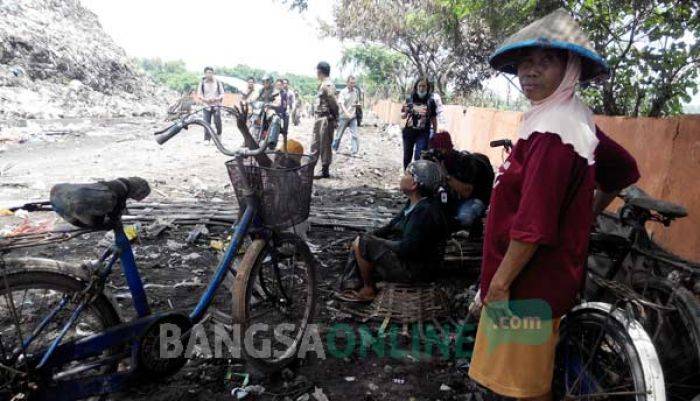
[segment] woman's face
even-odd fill
[[[551,49],[532,48],[526,50],[521,57],[517,67],[518,78],[523,92],[528,99],[532,101],[537,101],[545,99],[549,96],[556,90],[563,79],[566,69],[566,59],[561,55],[565,54],[560,51]]]
[[[428,85],[426,81],[420,81],[417,86],[417,91],[423,93],[427,92],[428,88]]]

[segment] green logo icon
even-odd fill
[[[545,344],[553,333],[552,324],[552,309],[546,301],[538,299],[529,300],[517,300],[493,302],[485,306],[482,312],[483,326],[488,343],[488,353],[492,352],[498,345],[510,343],[533,345]]]

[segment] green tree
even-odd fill
[[[439,0],[458,18],[475,18],[484,21],[494,39],[499,42],[528,23],[560,7],[566,8],[588,34],[598,52],[608,61],[610,68],[610,78],[594,83],[583,91],[583,95],[596,113],[609,115],[646,116],[656,116],[682,113],[682,101],[688,101],[697,90],[698,71],[700,67],[700,2],[696,0],[683,1],[661,0],[511,0],[499,1],[497,7],[491,0]]]
[[[323,23],[321,29],[326,35],[335,37],[341,40],[351,40],[365,44],[381,44],[398,53],[403,54],[412,66],[417,74],[427,76],[435,81],[437,90],[444,96],[449,86],[458,91],[467,92],[481,87],[481,82],[491,74],[486,62],[488,55],[494,46],[486,26],[479,19],[475,19],[468,15],[458,18],[451,7],[443,4],[441,0],[344,0],[335,4],[333,23]]]
[[[373,45],[361,45],[344,48],[341,63],[342,67],[351,66],[360,70],[359,83],[366,93],[372,96],[380,96],[386,98],[403,95],[409,81],[412,70],[408,61],[403,54],[390,50],[383,46]]]
[[[682,113],[682,101],[687,102],[698,89],[697,83],[700,66],[700,1],[643,0],[597,0],[568,0],[567,7],[590,35],[597,49],[608,61],[610,68],[610,77],[583,92],[596,112],[609,115],[648,116],[654,117]]]
[[[172,61],[164,61],[158,58],[149,59],[145,58],[137,60],[137,64],[149,75],[157,82],[162,84],[174,90],[181,92],[195,88],[200,79],[199,75],[187,70],[184,61],[180,60]]]

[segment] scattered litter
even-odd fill
[[[375,384],[370,382],[369,384],[368,382],[368,388],[372,391],[377,391],[379,388],[379,386]]]
[[[466,359],[460,359],[455,362],[455,366],[458,371],[462,373],[467,373],[469,369],[470,365],[470,361]]]
[[[108,231],[104,234],[103,238],[98,241],[98,245],[101,249],[102,248],[108,247],[114,243],[114,232],[112,231]]]
[[[170,251],[176,251],[182,249],[185,245],[174,240],[168,239],[166,242],[166,245]]]
[[[203,286],[203,284],[200,277],[194,277],[192,281],[187,281],[187,280],[177,283],[173,286],[174,288],[187,287],[196,287]]]
[[[29,214],[26,210],[19,210],[13,215],[24,219],[20,224],[3,228],[0,232],[0,236],[9,237],[25,234],[30,234],[45,233],[50,231],[54,228],[56,221],[56,217],[50,217],[45,219],[32,221],[28,218]]]
[[[262,395],[265,391],[265,387],[258,385],[253,385],[251,386],[246,386],[242,388],[240,387],[235,388],[231,391],[231,395],[235,397],[239,400],[245,399],[250,395]]]
[[[452,391],[452,388],[449,386],[445,384],[442,384],[440,387],[440,391]]]
[[[159,218],[152,224],[146,229],[149,238],[155,238],[159,236],[162,232],[171,227],[174,223],[176,219],[167,219]]]
[[[19,218],[26,219],[29,217],[29,212],[26,210],[22,209],[18,209],[14,214],[15,216]]]
[[[346,378],[345,376],[345,381],[349,382],[353,382],[357,379],[355,377],[351,376],[347,376]]]
[[[124,226],[124,232],[129,241],[132,241],[138,237],[140,229],[140,223],[135,223],[137,224]]]
[[[202,257],[201,256],[199,253],[195,252],[193,252],[182,257],[182,260],[185,261],[193,261],[198,259]]]
[[[316,401],[329,401],[329,399],[325,394],[322,388],[316,387],[313,393],[312,394]]]
[[[200,236],[204,236],[209,235],[209,231],[205,225],[203,224],[197,224],[193,230],[189,233],[187,238],[186,241],[189,245],[195,242]]]
[[[405,384],[405,379],[399,378],[395,378],[391,381],[393,381],[393,383],[402,385]]]
[[[210,248],[215,250],[218,251],[222,251],[224,248],[224,242],[221,240],[211,240],[210,243]]]
[[[309,401],[310,399],[310,398],[309,394],[305,393],[306,394],[303,394],[298,397],[297,397],[295,401]]]

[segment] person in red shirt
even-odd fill
[[[629,168],[631,157],[595,127],[590,109],[574,94],[577,83],[604,75],[607,67],[578,26],[564,10],[557,11],[533,23],[506,40],[490,59],[491,66],[503,72],[517,74],[522,91],[532,104],[531,109],[525,113],[514,149],[499,170],[494,183],[485,232],[480,292],[485,307],[479,322],[469,375],[475,381],[501,395],[526,400],[551,400],[551,385],[560,318],[574,306],[584,280],[583,267],[587,252],[589,231],[594,217],[594,192],[599,186],[598,207],[605,206],[620,187],[636,180]],[[544,336],[533,340],[523,328],[513,326],[513,315],[521,320],[534,319],[545,329]],[[624,165],[625,174],[613,176],[611,166]],[[510,339],[497,341],[497,330],[507,330]]]

